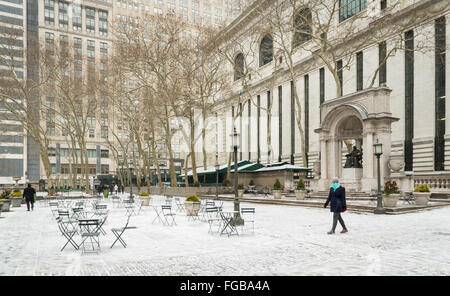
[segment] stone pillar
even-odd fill
[[[328,159],[328,152],[329,154],[328,147],[328,140],[321,137],[320,141],[321,145],[320,150],[321,160],[320,158],[321,166],[321,175],[318,184],[318,190],[322,191],[327,190],[329,184],[328,164],[329,160]]]

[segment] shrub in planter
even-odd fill
[[[20,207],[22,203],[22,193],[18,190],[17,189],[11,194],[10,199],[11,197],[11,206],[14,207]]]
[[[391,180],[389,180],[385,182],[384,188],[382,192],[383,194],[383,202],[385,207],[395,207],[397,204],[397,202],[400,197],[400,192],[396,182]]]
[[[200,187],[200,182],[199,181],[195,181],[193,184],[193,187]]]
[[[196,195],[191,195],[186,198],[185,205],[186,212],[187,216],[197,216],[200,208],[200,203],[196,203],[199,202],[200,202],[200,198]],[[193,203],[196,202],[195,204]]]
[[[244,191],[244,185],[242,184],[238,184],[238,195],[239,197],[243,197]]]
[[[279,180],[280,179],[276,179],[272,189],[274,196],[275,199],[281,199],[282,191],[283,189]]]
[[[9,211],[11,204],[10,196],[11,194],[11,190],[9,189],[5,189],[0,196],[0,203],[2,203],[2,211],[5,212],[9,212]]]
[[[255,186],[253,179],[252,178],[249,182],[249,186]]]
[[[296,199],[299,200],[303,200],[305,197],[306,191],[306,187],[304,183],[303,178],[300,178],[297,184],[295,191]]]
[[[416,187],[414,191],[414,193],[415,201],[416,205],[427,205],[429,200],[429,198],[431,195],[430,190],[425,183],[421,185]]]
[[[141,192],[140,194],[141,200],[142,198],[143,204],[141,205],[145,206],[149,206],[150,200],[150,196],[148,192]]]

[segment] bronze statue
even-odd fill
[[[348,154],[346,154],[347,159],[345,164],[344,168],[362,168],[362,151],[358,150],[356,146],[353,146],[353,150]]]

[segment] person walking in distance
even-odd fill
[[[118,186],[116,183],[114,186],[114,191],[117,196],[118,193]]]
[[[330,210],[333,214],[333,222],[332,229],[327,233],[334,235],[338,220],[341,225],[343,229],[342,229],[341,233],[347,233],[348,231],[343,219],[342,220],[341,212],[345,212],[347,208],[346,209],[346,204],[345,187],[342,187],[339,183],[339,178],[333,178],[332,183],[328,197],[327,201],[325,202],[324,207],[325,209],[331,202]]]
[[[25,188],[23,194],[23,198],[25,198],[27,204],[27,208],[29,212],[30,210],[30,203],[31,205],[31,210],[34,210],[34,197],[36,193],[35,189],[33,188],[32,188],[31,184],[28,184],[27,188]]]

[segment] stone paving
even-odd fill
[[[254,234],[249,233],[234,237],[220,236],[208,234],[208,223],[187,220],[183,212],[177,215],[177,226],[169,227],[151,223],[155,215],[150,208],[145,209],[140,215],[132,218],[131,225],[138,228],[127,230],[124,236],[128,246],[127,250],[118,244],[113,249],[109,248],[114,238],[109,229],[120,225],[126,217],[123,209],[112,209],[107,227],[108,235],[101,238],[102,249],[99,254],[83,254],[68,247],[61,253],[60,249],[65,242],[60,235],[49,208],[38,204],[34,212],[27,212],[26,207],[12,208],[12,212],[2,214],[0,221],[0,275],[197,275],[409,275],[450,275],[450,207],[395,216],[347,212],[342,214],[350,233],[327,235],[332,217],[328,209],[308,208],[282,205],[248,204],[241,205],[256,207],[256,222]],[[232,208],[231,202],[226,202],[225,207]]]

